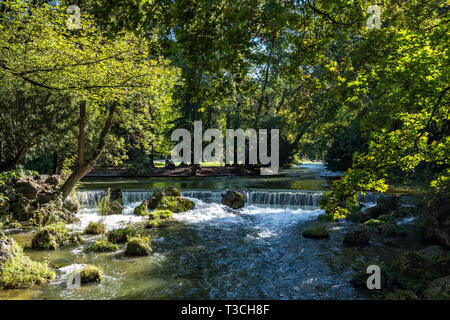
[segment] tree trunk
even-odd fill
[[[53,165],[51,174],[54,175],[56,175],[58,171],[59,163],[59,157],[56,151],[55,153],[54,151],[53,156]]]
[[[79,132],[78,137],[78,157],[76,165],[72,173],[62,186],[61,185],[60,191],[62,194],[63,200],[66,199],[75,186],[85,175],[89,173],[96,163],[105,148],[106,138],[111,128],[116,109],[116,104],[112,105],[109,109],[109,113],[104,126],[100,134],[97,147],[88,161],[85,158],[85,135],[86,113],[86,103],[82,102],[80,106]]]

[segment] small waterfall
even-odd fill
[[[221,198],[222,192],[218,191],[202,190],[192,190],[188,191],[183,191],[182,194],[183,197],[195,198],[204,201],[202,202],[213,203],[219,203],[221,202]]]
[[[323,192],[301,191],[259,190],[246,190],[242,192],[246,199],[246,204],[251,205],[289,206],[312,206],[317,207],[322,196]],[[186,190],[182,192],[182,196],[191,198],[195,198],[207,203],[220,203],[223,191],[203,190]],[[99,200],[106,194],[106,190],[91,190],[87,191],[78,191],[78,199],[83,207],[94,207]],[[122,193],[125,206],[135,203],[139,203],[149,198],[153,190],[122,190]],[[379,194],[369,193],[360,196],[360,201],[364,203],[376,203],[379,197]]]
[[[106,195],[106,190],[84,190],[82,191],[78,191],[77,194],[77,198],[80,203],[82,207],[95,207],[97,202],[103,197]]]

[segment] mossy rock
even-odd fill
[[[34,261],[24,254],[22,249],[13,239],[7,238],[4,234],[0,232],[0,288],[9,289],[26,288],[41,284],[47,283],[55,278],[55,273],[47,264]]]
[[[356,288],[363,289],[367,290],[367,280],[371,274],[367,272],[367,268],[371,265],[378,265],[380,268],[381,276],[380,280],[381,280],[381,290],[391,287],[394,281],[393,275],[390,270],[386,265],[376,262],[366,263],[358,262],[352,267],[356,272],[352,276],[350,283]]]
[[[430,300],[450,300],[450,274],[449,276],[442,278],[436,279],[431,282],[428,287],[423,293],[422,295],[423,299]]]
[[[146,224],[146,228],[152,229],[155,228],[164,228],[174,224],[178,222],[175,219],[171,218],[167,219],[150,219]]]
[[[321,221],[332,221],[334,220],[332,215],[326,214],[322,214],[318,216],[318,220]]]
[[[80,236],[77,234],[71,234],[66,227],[64,223],[56,223],[43,227],[39,228],[33,235],[32,240],[32,248],[35,249],[53,250],[63,246],[69,245],[80,242]]]
[[[145,216],[149,215],[148,205],[149,201],[148,200],[144,200],[143,202],[134,209],[134,214],[140,216]]]
[[[384,298],[384,300],[416,300],[418,299],[417,295],[413,292],[409,290],[397,290],[393,292],[385,295]]]
[[[363,223],[371,219],[371,217],[366,211],[356,210],[346,216],[346,219],[355,223]]]
[[[429,261],[416,253],[412,252],[405,252],[393,263],[392,268],[396,281],[401,288],[412,291],[417,294],[421,294],[428,286],[432,279],[436,277],[436,273],[432,272]]]
[[[112,230],[107,233],[107,238],[109,242],[116,243],[123,243],[127,242],[128,238],[135,236],[137,233],[136,229],[130,226],[128,226],[124,228],[116,229]]]
[[[95,235],[104,234],[106,233],[106,229],[105,225],[101,222],[90,222],[88,226],[85,230],[84,233],[86,234]]]
[[[398,226],[395,223],[387,222],[378,226],[378,233],[380,234],[384,237],[394,238],[395,237],[403,237],[407,236],[407,232],[402,227]]]
[[[121,214],[123,209],[123,201],[115,200],[113,201],[105,202],[100,208],[100,213],[103,215],[112,215]]]
[[[436,270],[437,273],[442,276],[448,275],[450,272],[450,252],[448,252],[432,260],[432,266],[434,270]]]
[[[151,212],[150,211],[149,218],[152,219],[168,219],[172,218],[172,211],[168,210],[164,210],[158,209]]]
[[[174,187],[169,187],[163,190],[164,196],[174,196],[178,197],[181,196],[181,191],[178,189]]]
[[[222,194],[221,203],[222,204],[227,206],[233,209],[239,209],[245,206],[245,197],[242,193],[235,191],[231,190],[227,190],[225,194]]]
[[[302,232],[303,237],[313,239],[327,239],[329,238],[329,234],[325,228],[326,227],[321,226],[317,226],[306,230]]]
[[[369,244],[369,240],[370,238],[369,234],[367,230],[359,230],[352,232],[348,233],[344,236],[343,245],[346,247],[352,247],[365,246]]]
[[[91,247],[86,250],[88,252],[114,252],[119,250],[119,245],[110,242],[106,239],[102,239],[94,242],[94,243]]]
[[[125,253],[126,256],[149,256],[152,251],[149,237],[142,237],[138,236],[140,237],[134,237],[129,239],[127,245],[127,247]]]
[[[81,284],[95,283],[99,283],[102,281],[103,277],[103,273],[101,269],[95,266],[91,265],[87,265],[81,269],[79,273],[80,275],[80,280]]]
[[[149,209],[169,210],[175,213],[178,213],[188,211],[194,209],[195,205],[191,200],[185,198],[172,196],[164,196],[166,197],[161,198],[156,207],[152,208],[149,207]]]

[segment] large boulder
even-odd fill
[[[395,279],[398,285],[403,289],[412,291],[417,294],[421,294],[428,286],[430,282],[435,276],[436,274],[431,271],[431,267],[429,261],[416,253],[412,252],[405,252],[394,262],[391,268],[394,274]]]
[[[130,239],[129,239],[125,253],[126,256],[149,256],[152,251],[149,237],[143,237],[137,236],[139,237],[134,237]]]
[[[152,210],[154,209],[169,210],[176,213],[183,212],[194,209],[195,205],[192,201],[186,198],[181,197],[179,190],[175,188],[162,189],[157,190],[150,196],[148,204],[148,209]]]
[[[343,245],[346,247],[350,247],[365,246],[369,244],[369,240],[370,238],[369,234],[367,230],[359,230],[352,232],[348,233],[344,236]]]
[[[45,184],[48,184],[56,187],[57,186],[60,184],[60,180],[61,181],[59,176],[57,175],[53,175],[49,177],[45,180]]]
[[[245,206],[245,198],[243,194],[239,192],[229,190],[224,194],[222,194],[222,196],[221,203],[233,209],[239,209]]]
[[[39,185],[34,181],[30,179],[26,180],[20,179],[15,183],[14,187],[16,191],[16,193],[20,193],[28,199],[32,199],[30,200],[36,199],[37,194],[39,191]]]
[[[32,248],[35,249],[54,250],[66,245],[80,242],[80,236],[77,234],[73,234],[69,232],[64,223],[56,223],[40,228],[34,232],[32,239]]]
[[[450,300],[450,274],[449,276],[433,280],[428,287],[423,293],[422,297],[425,299],[430,300]]]
[[[6,289],[21,288],[25,288],[45,283],[55,278],[55,274],[47,264],[33,261],[28,256],[24,255],[23,250],[13,239],[7,238],[4,234],[0,232],[0,288]]]

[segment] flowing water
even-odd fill
[[[171,227],[159,230],[153,235],[152,242],[153,253],[147,257],[131,258],[123,256],[125,245],[116,253],[84,253],[83,249],[90,246],[99,236],[83,236],[83,244],[54,251],[25,250],[32,258],[58,265],[56,280],[50,284],[24,290],[0,290],[0,299],[222,299],[364,299],[365,294],[354,290],[349,281],[353,272],[351,266],[355,258],[364,255],[373,257],[382,253],[380,246],[372,246],[362,251],[342,247],[343,233],[355,227],[351,224],[344,222],[329,224],[330,240],[313,240],[304,238],[300,235],[304,229],[317,224],[317,216],[324,212],[317,206],[324,190],[328,188],[330,178],[339,174],[329,172],[320,164],[310,164],[283,173],[278,177],[245,177],[169,179],[152,178],[137,180],[122,179],[108,180],[88,180],[77,193],[83,207],[79,214],[80,222],[68,225],[71,229],[81,231],[92,221],[103,221],[109,230],[146,219],[134,215],[133,210],[157,187],[176,186],[183,190],[182,195],[195,201],[195,209],[184,213],[174,214],[179,223]],[[104,194],[106,186],[123,188],[124,208],[122,215],[100,216],[94,204]],[[68,289],[67,282],[69,275],[86,264],[92,264],[102,267],[105,277],[101,284],[84,286],[80,289]],[[246,206],[239,210],[232,210],[220,204],[221,194],[225,189],[240,189],[246,196]],[[22,244],[29,242],[29,234],[11,235]],[[366,195],[363,201],[370,203],[376,202],[376,195]]]

